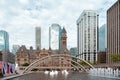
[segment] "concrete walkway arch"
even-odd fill
[[[78,60],[82,61],[91,67],[91,68],[95,68],[91,64],[84,60],[81,59],[67,54],[55,54],[55,55],[50,55],[50,56],[47,56],[37,60],[32,63],[23,71],[23,74],[29,72],[30,70],[32,70],[33,67],[36,66],[38,63],[52,57],[58,57],[58,58],[62,58],[65,59],[64,57],[70,57],[70,58],[74,58]],[[87,71],[85,70],[85,67],[83,67],[82,65],[79,64],[79,65],[84,71]],[[78,63],[71,59],[72,62],[75,62],[77,65]],[[63,56],[65,56],[63,57]]]
[[[59,59],[63,59],[61,61],[69,62],[70,60],[71,61],[77,64],[78,65],[80,66],[73,65],[75,64],[70,63],[72,66],[78,70],[79,70],[80,67],[82,70],[82,71],[86,71],[86,69],[81,65],[73,60],[67,59],[66,59],[63,57],[59,57]],[[24,72],[22,73],[30,72],[33,68],[37,66],[41,63],[45,61],[46,59],[45,60],[41,60],[39,63],[35,63],[33,66],[26,70],[28,71]],[[47,59],[48,59],[48,58],[47,57]],[[54,69],[54,68],[53,67],[53,69]],[[68,61],[68,60],[69,60],[69,61]]]

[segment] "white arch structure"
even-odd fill
[[[77,64],[80,66],[80,68],[82,68],[85,72],[86,70],[84,66],[81,65],[81,64],[79,64],[73,60],[71,59],[66,59],[66,58],[64,58],[64,57],[75,58],[75,59],[82,61],[91,67],[91,68],[95,68],[89,63],[88,62],[82,59],[78,58],[68,54],[55,54],[55,55],[50,55],[37,60],[30,64],[23,72],[23,74],[28,72],[31,71],[35,66],[39,65],[39,63],[40,63],[46,60],[47,59],[52,57],[63,59],[64,61],[68,61],[68,60],[73,62]],[[74,65],[75,68],[78,67]],[[71,65],[73,66],[72,62]],[[63,57],[63,56],[65,56]]]
[[[82,68],[82,71],[86,71],[86,69],[80,64],[71,59],[66,59],[64,57],[59,57],[60,61],[70,62],[69,61],[76,63],[77,65],[79,65],[79,66],[74,65],[74,64],[70,63],[73,67],[76,68],[77,70],[79,70],[79,68]],[[46,59],[42,60],[39,63],[34,64],[31,68],[29,68],[26,72],[22,72],[25,73],[31,71],[36,66],[45,61]],[[61,60],[61,59],[63,59]],[[70,60],[68,61],[68,60]],[[57,57],[56,57],[57,58]],[[47,59],[48,59],[48,58]]]

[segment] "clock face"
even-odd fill
[[[4,37],[0,35],[0,45],[3,45],[4,43]]]

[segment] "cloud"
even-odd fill
[[[42,47],[49,48],[48,40],[49,38],[49,32],[48,34],[49,28],[52,23],[57,23],[61,25],[63,27],[64,25],[66,29],[68,34],[68,44],[69,48],[72,47],[76,47],[77,45],[77,28],[76,21],[84,9],[91,9],[98,10],[99,14],[99,26],[100,26],[106,23],[106,11],[116,0],[77,0],[71,1],[73,0],[0,0],[0,29],[3,29],[9,32],[10,40],[10,46],[11,48],[13,44],[20,44],[20,45],[24,44],[28,46],[31,46],[35,47],[35,26],[41,26],[42,32]]]
[[[22,4],[28,4],[29,2],[29,0],[20,0],[18,1]]]

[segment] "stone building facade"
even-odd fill
[[[4,50],[3,50],[1,51],[0,52],[0,61],[4,62],[8,62],[14,64],[15,64],[15,55],[12,53],[8,51]]]
[[[13,63],[14,65],[15,61],[15,55],[10,52],[6,51],[2,51],[2,61],[5,62]]]
[[[113,60],[111,56],[114,55],[112,54],[119,55],[120,53],[120,0],[116,0],[118,1],[114,3],[107,11],[107,63],[112,64],[112,63],[116,63],[117,62]],[[120,62],[118,59],[117,63],[119,61]]]
[[[30,64],[36,60],[40,59],[47,56],[57,54],[64,54],[62,57],[66,59],[71,59],[71,58],[64,55],[67,55],[65,54],[70,55],[70,53],[67,48],[67,33],[64,27],[62,30],[61,36],[62,35],[60,39],[60,43],[61,43],[60,49],[56,50],[51,50],[51,49],[50,47],[47,51],[45,48],[41,50],[33,50],[33,49],[31,46],[30,49],[28,49],[23,45],[20,47],[16,54],[16,64],[18,64],[18,66],[22,66],[26,63]],[[71,62],[69,61],[70,62],[63,61],[61,58],[61,60],[57,57],[52,57],[54,58],[49,58],[44,61],[41,63],[40,62],[40,66],[44,67],[55,66],[63,66],[70,67],[71,66]]]
[[[98,54],[98,63],[106,63],[106,51],[99,51]]]

